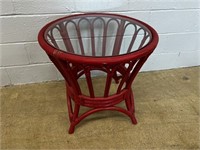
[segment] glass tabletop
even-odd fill
[[[111,56],[122,55],[134,52],[139,50],[143,48],[149,44],[152,38],[152,35],[149,29],[141,22],[137,20],[132,18],[119,15],[103,14],[82,14],[80,15],[74,15],[63,18],[53,22],[48,27],[45,32],[45,39],[48,43],[48,44],[57,49],[64,52],[82,56],[102,57]]]

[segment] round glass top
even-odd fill
[[[63,18],[57,20],[49,24],[48,28],[45,31],[44,37],[47,43],[58,50],[77,55],[97,57],[101,57],[121,55],[129,53],[140,50],[146,46],[150,43],[152,38],[152,34],[149,29],[145,25],[145,24],[135,19],[119,15],[105,14],[82,14],[70,16]]]

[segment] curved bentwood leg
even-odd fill
[[[68,85],[67,84],[66,82],[66,92],[67,102],[68,112],[70,124],[69,132],[68,130],[69,134],[70,134],[74,132],[75,126],[76,125],[75,121],[78,117],[80,108],[80,105],[76,103],[74,105],[74,109],[72,103],[73,99],[72,101],[73,96],[69,89]]]
[[[132,116],[131,119],[133,124],[137,124],[137,121],[135,115],[134,100],[133,93],[132,89],[129,89],[127,96],[126,100],[125,98],[125,103],[128,111],[130,112]]]
[[[76,124],[77,124],[76,121],[76,120],[78,117],[80,106],[79,104],[75,104],[74,109],[73,116],[72,114],[72,119],[70,123],[71,123],[70,126],[68,133],[69,131],[69,135],[70,134],[74,132]]]
[[[80,106],[81,105],[75,104],[74,108],[74,112],[71,113],[70,122],[70,127],[68,133],[69,131],[69,134],[73,133],[75,129],[76,123],[77,125],[76,121],[78,117]],[[69,113],[70,115],[70,112]]]

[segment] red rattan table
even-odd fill
[[[156,47],[158,42],[158,35],[156,31],[146,23],[130,17],[121,15],[106,13],[86,13],[84,14],[80,14],[70,15],[56,20],[44,26],[39,33],[38,38],[39,43],[65,79],[66,83],[66,90],[68,111],[70,123],[69,133],[73,133],[76,125],[87,116],[99,111],[108,110],[113,110],[121,112],[129,116],[133,124],[137,123],[135,116],[134,99],[133,93],[131,88],[131,84],[142,66],[147,59]],[[105,87],[104,89],[98,89],[104,92],[100,97],[96,95],[92,78],[92,74],[93,70],[103,72],[106,78]],[[83,92],[78,81],[82,77],[85,79],[89,93],[88,95]],[[114,93],[110,93],[110,89],[112,82],[113,79],[117,85],[116,91]],[[78,114],[81,106],[91,108],[83,114]],[[125,102],[127,108],[122,108],[116,105],[121,102]]]

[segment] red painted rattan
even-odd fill
[[[71,15],[54,21],[44,26],[41,30],[38,36],[38,40],[40,45],[46,52],[49,57],[63,76],[66,81],[67,104],[68,108],[69,117],[71,124],[69,129],[69,133],[73,133],[76,125],[83,119],[89,115],[99,111],[108,110],[115,110],[123,113],[129,116],[133,124],[137,123],[134,113],[135,113],[133,91],[132,93],[131,85],[138,72],[144,63],[156,47],[158,42],[158,35],[154,29],[145,23],[130,17],[115,14],[99,13],[87,13],[81,14]],[[102,96],[95,96],[94,87],[92,80],[91,73],[94,70],[99,70],[106,73],[106,80],[104,92]],[[89,91],[89,95],[84,94],[81,89],[77,80],[84,75]],[[114,94],[110,94],[110,88],[113,78],[118,85]],[[80,116],[79,112],[80,106],[84,106],[92,108]],[[128,49],[123,49],[122,46],[123,41],[126,36],[130,38],[130,42],[126,45]],[[125,100],[126,109],[117,106],[115,105]],[[132,48],[140,36],[140,39],[138,47],[134,49]],[[109,30],[113,29],[115,27],[114,35],[109,35]],[[114,39],[112,47],[107,46],[111,39]],[[89,40],[89,47],[86,48],[84,40]],[[83,31],[88,31],[88,36],[84,38]],[[101,30],[101,35],[96,35],[96,31]],[[129,26],[133,26],[133,29],[127,32]],[[97,40],[100,40],[100,48],[98,48]],[[78,46],[75,46],[74,40]],[[61,47],[59,43],[63,43]]]

